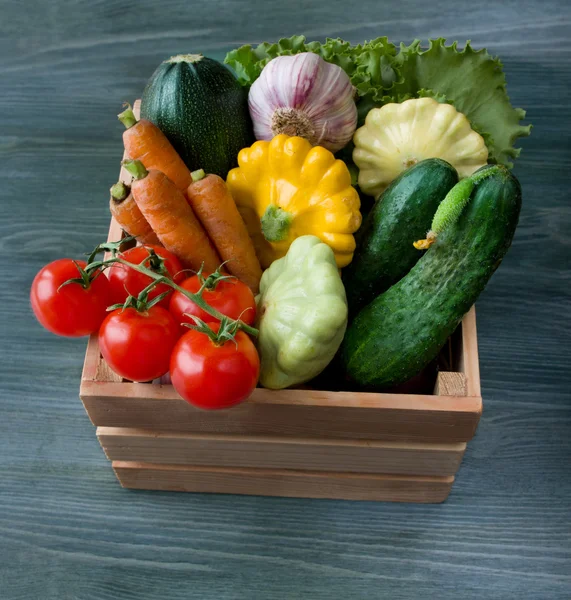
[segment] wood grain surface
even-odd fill
[[[415,0],[397,2],[324,0],[298,2],[242,0],[120,2],[116,0],[0,0],[0,272],[2,276],[0,326],[0,592],[1,600],[302,599],[565,600],[571,596],[571,206],[569,188],[571,157],[571,9],[566,0],[504,2],[447,0],[431,5]],[[485,410],[475,439],[469,445],[449,500],[436,506],[125,491],[118,485],[77,395],[86,341],[54,339],[31,320],[27,297],[32,277],[43,263],[61,256],[79,257],[107,235],[109,186],[114,182],[121,153],[121,124],[115,119],[122,101],[138,97],[158,61],[176,53],[200,51],[219,60],[231,46],[303,32],[313,40],[338,35],[355,42],[380,35],[408,42],[418,36],[468,40],[502,57],[512,102],[527,109],[534,134],[520,143],[524,150],[515,170],[523,186],[524,206],[514,246],[478,303],[478,331]]]
[[[243,436],[220,434],[196,434],[159,432],[129,428],[97,427],[97,436],[108,458],[115,461],[130,461],[163,464],[227,467],[300,470],[434,476],[455,475],[460,465],[466,446],[464,442],[432,444],[409,442],[394,442],[363,440],[334,440],[269,436]]]

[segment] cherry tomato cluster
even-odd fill
[[[100,350],[105,360],[116,373],[129,381],[144,382],[159,378],[170,371],[172,383],[179,394],[190,403],[204,409],[228,408],[246,399],[256,386],[260,367],[259,356],[250,338],[240,327],[253,325],[255,318],[255,300],[252,291],[241,281],[221,273],[205,274],[199,273],[186,278],[182,265],[176,256],[162,247],[148,245],[135,247],[116,255],[117,259],[93,263],[93,254],[89,262],[61,259],[44,266],[33,280],[30,296],[33,312],[40,323],[51,332],[61,336],[79,337],[98,332]],[[194,302],[197,297],[205,302]]]

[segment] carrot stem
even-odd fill
[[[124,184],[123,182],[119,181],[110,188],[110,192],[113,199],[119,203],[126,199],[130,192],[130,187]]]
[[[126,105],[127,107],[124,111],[118,114],[118,119],[122,122],[126,129],[128,129],[137,123],[137,120],[132,109],[131,105],[127,103]]]
[[[205,177],[206,175],[203,169],[194,170],[191,174],[192,181],[195,182],[199,181]]]
[[[143,179],[148,176],[148,172],[141,161],[137,160],[126,160],[122,161],[123,167],[137,180]]]

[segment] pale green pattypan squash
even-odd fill
[[[318,375],[332,360],[342,341],[347,325],[347,303],[345,291],[332,249],[315,236],[305,235],[293,241],[284,257],[273,262],[263,275],[260,284],[260,293],[257,298],[259,336],[257,341],[261,359],[260,383],[266,388],[281,389],[305,382]]]
[[[354,136],[353,160],[359,169],[358,184],[362,191],[377,198],[401,173],[414,164],[428,158],[440,158],[448,162],[457,169],[460,178],[467,177],[487,163],[488,151],[482,136],[473,130],[467,118],[450,104],[440,103],[431,98],[414,98],[400,103],[392,103],[370,110],[366,117],[365,125],[358,129]]]

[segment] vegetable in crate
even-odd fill
[[[119,120],[125,125],[126,129],[123,133],[123,139],[124,147],[129,158],[135,160],[140,160],[147,169],[155,169],[164,173],[183,193],[191,182],[190,171],[164,134],[156,125],[145,119],[137,120],[130,105],[127,104],[127,108],[118,115]]]
[[[350,174],[345,164],[326,149],[318,146],[313,147],[306,139],[279,134],[271,142],[259,141],[240,152],[238,158],[239,166],[228,174],[227,184],[250,233],[259,259],[264,268],[268,267],[273,261],[285,255],[292,242],[301,235],[315,235],[333,249],[338,267],[343,267],[350,263],[355,249],[354,233],[361,224],[360,203],[358,194],[351,184]]]
[[[143,93],[141,108],[141,116],[157,125],[170,141],[189,169],[203,168],[207,173],[213,173],[225,178],[229,170],[236,165],[236,160],[239,150],[251,144],[253,137],[252,126],[247,103],[247,93],[239,84],[232,73],[223,65],[214,60],[198,54],[186,54],[172,57],[160,64],[150,79]]]
[[[177,256],[160,246],[146,244],[136,246],[120,253],[119,257],[130,263],[141,265],[180,284],[185,278],[182,264]],[[116,263],[109,268],[108,275],[112,298],[112,303],[124,303],[129,295],[136,297],[153,281],[150,277],[124,264]],[[168,295],[173,290],[166,282],[154,286],[147,294],[147,299],[152,300],[162,294],[168,294],[158,304],[164,308],[168,308],[170,299]]]
[[[441,104],[431,98],[410,99],[400,104],[387,104],[381,108],[372,109],[367,115],[365,125],[357,130],[354,137],[353,159],[359,170],[358,183],[360,188],[364,193],[377,197],[406,169],[424,159],[438,157],[448,162],[457,169],[460,177],[465,177],[486,164],[488,153],[482,137],[472,129],[467,119],[452,106],[448,104]]]
[[[205,229],[225,264],[226,269],[251,288],[254,293],[258,292],[260,279],[262,275],[261,267],[244,222],[228,189],[223,179],[216,175],[206,175],[202,169],[192,173],[192,182],[187,189],[186,194],[189,202]]]
[[[160,241],[141,212],[132,195],[130,186],[119,181],[110,188],[110,212],[122,229],[130,235],[136,237],[141,243],[146,244],[159,245]]]
[[[519,123],[525,116],[525,111],[511,106],[506,87],[506,80],[500,60],[492,56],[484,49],[476,50],[467,41],[463,50],[457,50],[458,41],[446,47],[444,38],[429,40],[429,48],[423,51],[420,40],[413,41],[410,46],[401,45],[401,50],[395,60],[398,77],[390,91],[392,101],[400,102],[411,97],[429,97],[452,105],[470,121],[472,128],[482,135],[488,148],[490,161],[512,167],[511,160],[520,154],[520,150],[513,147],[518,138],[530,135],[531,125],[524,126]]]
[[[35,277],[31,286],[30,297],[31,306],[35,316],[42,326],[56,335],[71,337],[79,337],[91,334],[98,330],[107,313],[107,308],[111,302],[111,294],[108,280],[99,269],[88,274],[83,270],[88,264],[84,261],[76,261],[64,258],[52,262],[42,268]]]
[[[232,276],[222,275],[219,269],[213,273],[209,274],[198,273],[187,279],[180,284],[183,289],[196,294],[202,289],[202,296],[205,302],[220,313],[235,320],[241,320],[250,326],[255,322],[256,308],[255,297],[251,290],[246,284]],[[179,324],[185,323],[194,324],[193,318],[197,317],[207,323],[220,321],[206,312],[180,291],[175,291],[170,298],[169,310]],[[187,328],[183,325],[183,329],[186,333]]]
[[[521,189],[517,180],[504,166],[485,166],[472,176],[476,186],[462,212],[458,214],[465,200],[457,192],[466,188],[465,179],[453,188],[437,212],[439,222],[445,225],[430,248],[406,276],[362,310],[348,329],[341,350],[341,362],[348,377],[366,389],[393,385],[406,381],[418,373],[433,359],[482,291],[509,248],[517,225],[521,204]],[[442,219],[447,212],[451,219]]]
[[[180,338],[172,353],[170,365],[170,373],[173,386],[183,399],[196,407],[209,410],[223,409],[231,407],[247,399],[256,387],[260,370],[260,360],[254,345],[248,336],[242,331],[229,330],[227,322],[205,324],[199,321],[196,329],[192,329]]]
[[[357,235],[357,248],[352,262],[343,271],[343,280],[346,290],[350,316],[354,316],[363,307],[406,275],[422,256],[410,241],[418,239],[428,231],[433,217],[441,201],[458,180],[457,172],[450,164],[435,158],[422,161],[407,170],[392,183],[376,202]]]
[[[331,248],[314,236],[308,235],[298,238],[292,243],[285,257],[274,262],[263,274],[257,299],[259,333],[257,341],[261,359],[260,383],[266,388],[281,389],[305,382],[317,376],[333,358],[341,343],[347,324],[347,306],[345,292]]]
[[[147,171],[140,161],[128,160],[123,163],[125,167],[134,177],[131,189],[137,205],[165,248],[172,252],[182,261],[183,265],[197,271],[203,266],[208,271],[215,271],[222,262],[184,195],[166,175],[155,169]]]
[[[258,78],[267,64],[278,56],[291,55],[308,52],[315,53],[328,62],[339,66],[346,72],[359,97],[370,94],[380,95],[383,90],[388,90],[393,84],[398,75],[395,68],[396,47],[385,36],[353,46],[348,41],[328,38],[324,44],[314,41],[307,43],[304,36],[295,35],[290,38],[285,38],[276,43],[262,43],[255,47],[246,45],[229,52],[224,61],[230,65],[237,74],[239,82],[245,86],[251,86]]]
[[[340,150],[350,141],[357,126],[357,111],[353,97],[353,87],[347,75],[339,66],[328,63],[314,53],[302,53],[295,56],[280,56],[270,61],[264,68],[260,76],[253,84],[249,92],[248,102],[256,139],[269,140],[281,133],[305,138],[313,145],[322,146],[333,152]]]
[[[473,129],[482,135],[488,148],[490,161],[512,166],[511,160],[521,152],[513,146],[518,138],[529,135],[531,127],[519,124],[526,112],[511,106],[506,90],[506,81],[501,62],[483,49],[475,51],[468,41],[462,50],[458,50],[456,41],[447,47],[443,38],[430,40],[428,49],[422,50],[420,40],[415,40],[408,46],[401,44],[399,51],[385,36],[361,44],[353,45],[340,39],[327,39],[325,43],[307,42],[303,36],[293,36],[274,43],[262,43],[255,47],[247,45],[229,52],[225,60],[236,72],[241,85],[251,86],[268,62],[278,56],[314,52],[327,61],[340,66],[346,72],[357,92],[357,106],[360,125],[370,109],[390,103],[399,103],[411,98],[427,97],[453,105],[460,113],[465,115]]]
[[[169,312],[151,301],[148,305],[121,307],[110,313],[102,323],[99,333],[99,346],[103,357],[114,372],[126,379],[137,382],[146,382],[160,377],[168,372],[171,354],[180,335],[179,326]]]

